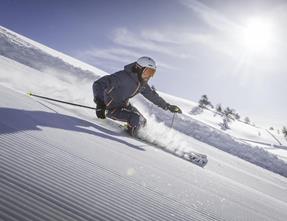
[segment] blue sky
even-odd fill
[[[159,66],[156,76],[150,82],[160,90],[178,96],[193,100],[198,101],[201,95],[206,94],[214,104],[221,103],[224,107],[228,106],[237,110],[243,117],[248,116],[254,121],[261,125],[266,122],[274,124],[287,125],[286,111],[287,107],[287,100],[284,96],[287,79],[286,73],[287,65],[285,59],[287,55],[287,46],[285,42],[287,35],[287,2],[282,0],[255,0],[251,1],[219,0],[148,0],[144,1],[134,0],[112,0],[108,1],[76,0],[1,0],[0,17],[1,25],[50,47],[78,58],[111,73],[120,69],[126,64],[132,62],[142,55],[147,55],[155,58]],[[263,24],[263,28],[257,28]]]

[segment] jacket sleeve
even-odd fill
[[[144,89],[141,93],[143,96],[156,105],[160,107],[165,110],[167,109],[168,105],[168,104],[164,99],[160,97],[156,91],[152,90],[148,84],[147,84]]]
[[[118,77],[114,74],[110,75],[108,75],[104,76],[97,80],[93,83],[93,89],[94,99],[99,99],[103,101],[105,101],[105,93],[108,93],[116,87],[118,83]]]

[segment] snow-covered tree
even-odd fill
[[[223,109],[221,104],[217,104],[216,107],[216,111],[220,113],[222,113]]]
[[[207,95],[202,95],[201,99],[199,101],[199,107],[202,108],[206,108],[208,106],[212,107],[210,108],[214,108],[214,107],[208,99]]]
[[[217,104],[215,108],[215,111],[213,116],[215,117],[218,115],[216,114],[223,115],[222,111],[223,109],[221,104]]]
[[[223,122],[221,126],[222,129],[225,130],[229,129],[230,128],[228,122],[229,122],[228,117],[227,119],[224,115],[223,120]]]
[[[282,130],[282,132],[285,138],[287,139],[287,128],[284,126]]]
[[[270,130],[274,130],[274,127],[271,126],[269,129]]]
[[[223,111],[223,113],[226,117],[228,120],[229,121],[231,120],[229,119],[234,120],[235,110],[228,107]]]
[[[230,124],[231,120],[234,120],[234,116],[235,112],[234,109],[232,109],[228,107],[222,111],[223,123],[221,124],[221,128],[224,130],[231,128],[229,126],[229,122]]]
[[[246,124],[250,124],[250,120],[249,117],[245,117],[244,120],[244,121]]]
[[[234,114],[235,119],[239,120],[240,119],[240,115],[237,113]]]
[[[237,113],[235,109],[228,108],[230,109],[226,111],[228,111],[229,112],[230,118],[234,119],[233,120],[237,119],[238,121],[240,119],[240,115]]]

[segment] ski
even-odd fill
[[[126,132],[129,136],[130,137],[139,141],[142,142],[147,143],[145,144],[150,145],[158,149],[160,149],[164,151],[188,161],[194,164],[203,168],[204,167],[205,167],[208,162],[208,160],[207,155],[199,153],[196,152],[191,150],[183,152],[181,151],[172,151],[163,146],[150,142],[139,137],[134,137],[130,135],[127,131],[127,127],[124,125],[119,125],[120,128]]]

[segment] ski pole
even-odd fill
[[[47,97],[34,94],[30,92],[27,94],[30,96],[37,97],[43,99],[49,100],[52,101],[66,104],[76,106],[85,108],[90,109],[96,110],[95,109],[97,108],[92,107],[79,104],[75,103],[68,102],[61,100],[59,100]]]
[[[173,116],[171,126],[172,129],[173,127],[173,126],[175,118],[176,113],[174,113]]]

